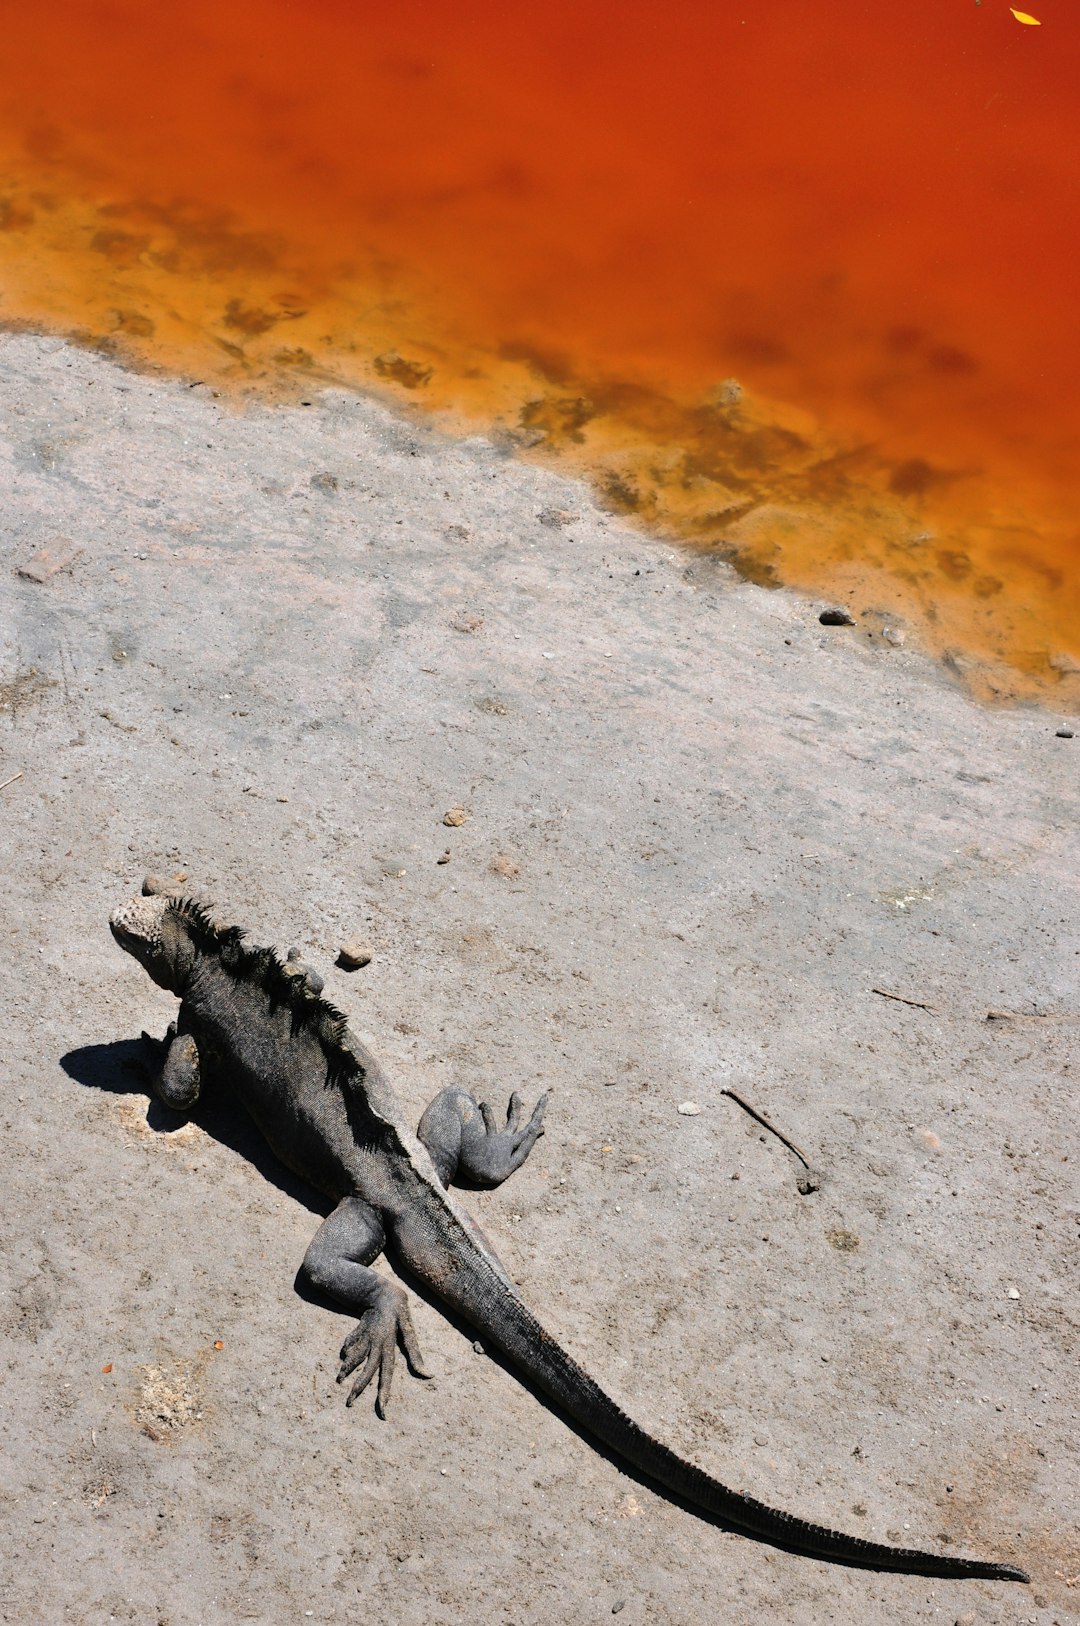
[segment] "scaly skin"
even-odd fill
[[[415,1136],[404,1122],[380,1066],[318,992],[320,984],[293,953],[284,965],[271,950],[249,947],[237,929],[217,927],[201,907],[174,896],[143,896],[115,911],[109,924],[118,943],[182,1001],[176,1025],[167,1036],[156,1092],[170,1108],[189,1110],[205,1084],[231,1090],[243,1101],[278,1157],[337,1204],[311,1241],[304,1263],[308,1279],[361,1317],[342,1347],[339,1381],[350,1380],[349,1405],[375,1380],[378,1412],[386,1413],[398,1344],[414,1374],[426,1377],[404,1291],[369,1268],[385,1245],[582,1427],[643,1474],[719,1522],[800,1553],[854,1565],[941,1577],[1028,1581],[1021,1568],[878,1544],[809,1523],[727,1488],[644,1433],[542,1327],[527,1308],[483,1234],[447,1188],[455,1176],[493,1186],[519,1167],[542,1132],[545,1096],[525,1122],[515,1095],[504,1127],[462,1090],[444,1090],[425,1112]]]

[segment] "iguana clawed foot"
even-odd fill
[[[153,1092],[162,1103],[172,1111],[187,1112],[199,1098],[201,1083],[201,1069],[197,1045],[192,1035],[186,1033],[178,1034],[176,1022],[170,1023],[163,1040],[158,1040],[144,1030],[142,1038],[157,1054],[159,1065],[155,1070],[152,1079]]]
[[[482,1186],[495,1187],[522,1165],[543,1131],[543,1116],[549,1098],[546,1092],[538,1101],[528,1121],[522,1126],[523,1104],[516,1091],[510,1099],[505,1127],[499,1129],[488,1102],[479,1103],[461,1087],[451,1086],[434,1098],[422,1117],[416,1134],[428,1151],[444,1185],[457,1178]]]
[[[400,1342],[410,1370],[417,1377],[428,1378],[413,1328],[406,1293],[391,1283],[382,1281],[376,1302],[365,1312],[358,1325],[345,1339],[340,1353],[341,1365],[337,1381],[341,1383],[356,1372],[346,1403],[350,1407],[378,1374],[376,1410],[380,1418],[385,1418],[395,1366],[397,1346]]]
[[[473,1131],[473,1124],[463,1127],[462,1163],[467,1161],[469,1177],[474,1180],[496,1184],[520,1167],[543,1132],[542,1121],[549,1097],[547,1093],[540,1097],[527,1122],[522,1126],[523,1104],[520,1096],[515,1091],[510,1097],[505,1128],[497,1127],[491,1107],[486,1101],[478,1104],[484,1127],[483,1135]]]

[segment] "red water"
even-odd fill
[[[1080,321],[1074,287],[1080,235],[1080,19],[1059,0],[1035,7],[1040,26],[1024,26],[997,0],[913,0],[901,7],[859,0],[544,4],[247,0],[54,0],[8,13],[0,67],[0,155],[6,175],[0,317],[56,328],[236,389],[333,379],[396,390],[458,420],[500,424],[517,443],[574,457],[614,505],[729,553],[760,578],[787,580],[909,619],[917,638],[980,660],[999,692],[1036,681],[1069,702],[1080,681],[1080,545],[1075,472],[1080,434]]]

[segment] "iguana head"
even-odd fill
[[[156,983],[178,995],[182,994],[198,952],[173,899],[159,895],[136,897],[113,912],[110,918],[111,932],[120,946],[138,960]]]

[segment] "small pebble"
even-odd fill
[[[846,626],[855,624],[855,619],[848,610],[841,608],[833,608],[822,611],[818,617],[820,624],[827,626]]]
[[[1064,739],[1072,739],[1074,736],[1074,731],[1067,728],[1061,728],[1056,731],[1056,737]]]
[[[1012,1286],[1008,1291],[1007,1295],[1010,1300],[1020,1300],[1020,1293],[1018,1289]]]
[[[677,1110],[680,1115],[687,1116],[694,1116],[700,1114],[701,1108],[698,1104],[692,1101],[687,1101],[678,1105]]]
[[[625,1606],[625,1599],[619,1599],[612,1605],[612,1615],[620,1613]]]
[[[475,1353],[483,1355],[485,1352],[483,1344],[478,1340],[473,1342],[472,1347]]]
[[[450,863],[451,854],[449,849],[447,849],[437,858],[436,863],[439,865],[444,865]]]
[[[341,946],[338,956],[338,965],[347,970],[355,970],[370,964],[372,957],[371,950],[361,942],[353,940]]]
[[[446,811],[443,816],[442,823],[449,827],[460,827],[467,821],[468,815],[463,806],[455,805]]]

